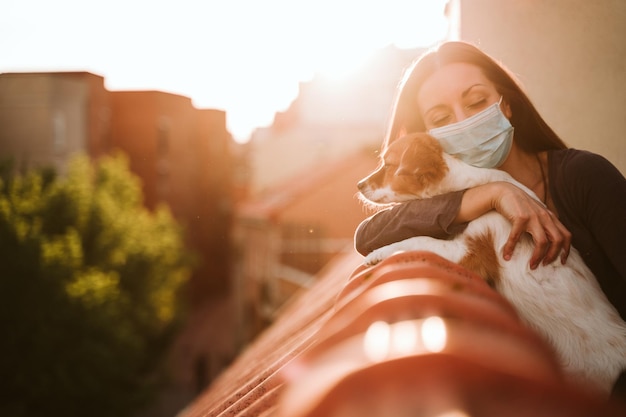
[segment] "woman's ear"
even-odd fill
[[[510,106],[507,100],[503,99],[502,102],[502,106],[501,106],[503,114],[509,119],[511,119],[512,115],[512,111]]]

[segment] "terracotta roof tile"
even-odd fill
[[[626,415],[622,404],[607,403],[576,387],[565,385],[553,352],[540,337],[523,325],[510,305],[477,276],[431,253],[415,252],[396,254],[375,267],[366,268],[360,264],[362,258],[353,251],[337,259],[320,274],[317,283],[282,309],[277,321],[258,338],[216,382],[182,413],[180,417],[237,416],[297,417],[360,415],[381,416],[393,415],[456,416],[524,416],[529,415],[572,416],[594,415],[615,416]]]

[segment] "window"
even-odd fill
[[[52,119],[53,129],[53,148],[55,152],[60,153],[65,151],[67,142],[67,132],[66,119],[65,115],[61,110],[57,110],[54,114]]]

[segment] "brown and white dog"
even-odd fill
[[[511,261],[502,261],[501,252],[511,230],[510,222],[493,210],[468,224],[464,232],[451,240],[440,240],[427,237],[414,237],[375,250],[366,257],[366,264],[375,264],[398,251],[428,250],[459,264],[477,273],[513,304],[522,319],[550,342],[559,356],[566,375],[576,382],[589,384],[607,395],[621,371],[626,368],[626,325],[600,288],[593,274],[584,263],[578,252],[572,248],[565,266],[559,260],[531,271],[529,262],[533,249],[531,236],[525,236],[518,242]],[[437,141],[427,134],[419,133],[402,137],[393,142],[383,154],[380,167],[358,184],[362,199],[377,204],[390,204],[416,199],[426,198],[495,181],[505,181],[513,183],[537,198],[534,193],[503,171],[473,167],[445,153]]]

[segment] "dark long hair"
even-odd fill
[[[479,67],[487,78],[494,84],[496,89],[510,106],[512,112],[511,123],[515,130],[514,140],[522,150],[534,153],[546,150],[567,148],[567,146],[547,124],[540,115],[512,74],[507,69],[481,50],[467,42],[452,41],[441,44],[436,48],[427,52],[414,62],[407,70],[398,90],[388,131],[383,144],[383,150],[393,141],[404,134],[426,131],[425,126],[417,107],[417,99],[418,93],[426,79],[443,66],[453,63],[467,63]]]

